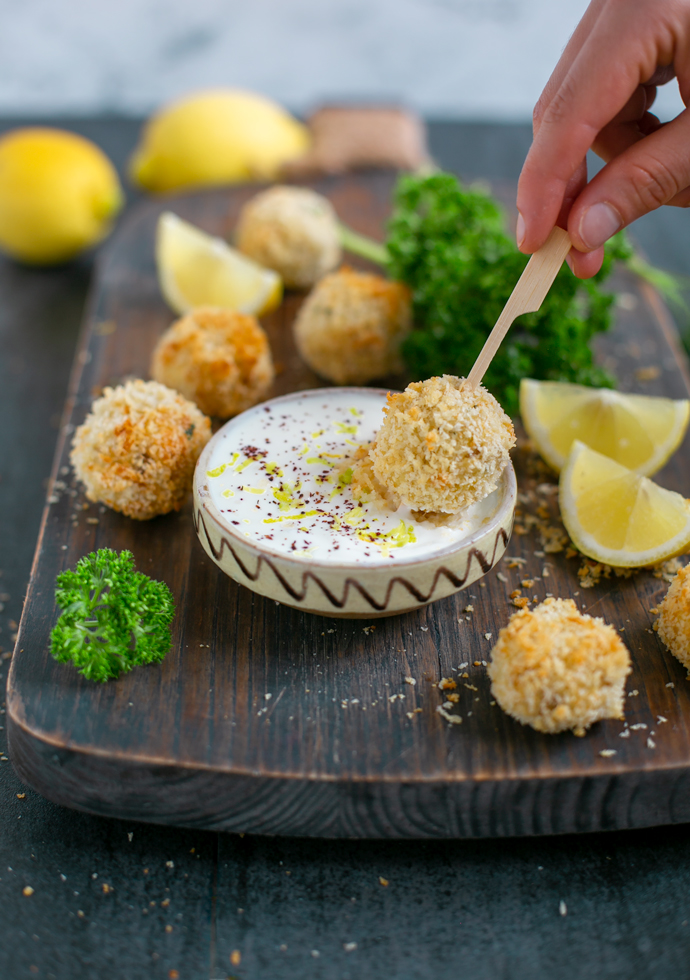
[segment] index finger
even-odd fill
[[[517,205],[523,220],[525,233],[519,245],[523,251],[532,252],[542,245],[556,222],[568,183],[601,129],[623,108],[637,87],[654,74],[660,53],[672,61],[673,37],[670,31],[665,33],[659,19],[645,24],[644,14],[634,9],[622,27],[608,5],[600,14],[592,34],[587,38],[545,110],[520,178]],[[650,43],[650,35],[654,26],[666,44]],[[611,51],[615,51],[615,62],[611,64]],[[658,47],[668,49],[659,53]]]
[[[592,0],[569,40],[536,105],[533,114],[533,128],[535,135],[538,130],[545,112],[554,96],[558,90],[589,35],[592,31],[601,12],[608,0]]]

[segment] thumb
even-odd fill
[[[576,249],[586,252],[595,250],[622,228],[627,226],[639,217],[665,204],[687,207],[690,203],[690,154],[686,151],[690,140],[690,116],[687,109],[673,121],[635,143],[605,166],[584,189],[572,207],[568,221],[568,231]]]

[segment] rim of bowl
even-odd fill
[[[344,386],[303,390],[276,397],[260,403],[228,420],[211,438],[200,455],[195,468],[193,490],[198,507],[206,512],[223,531],[239,544],[253,551],[283,560],[297,569],[313,566],[328,569],[360,569],[370,571],[387,569],[391,570],[425,564],[471,546],[492,533],[504,522],[505,516],[514,510],[517,498],[517,481],[513,465],[510,459],[500,477],[496,492],[503,489],[503,498],[492,516],[482,525],[468,535],[442,548],[416,558],[401,558],[390,564],[361,561],[336,561],[319,559],[315,557],[297,558],[281,549],[271,547],[245,537],[229,525],[216,506],[209,492],[198,500],[198,491],[205,482],[207,459],[211,454],[214,442],[227,426],[235,423],[245,415],[267,406],[307,397],[321,397],[335,393],[361,393],[386,395],[395,389]]]

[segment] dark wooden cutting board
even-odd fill
[[[7,713],[11,758],[22,779],[54,802],[91,812],[152,822],[270,834],[377,837],[468,837],[543,834],[646,826],[690,820],[690,682],[651,630],[650,608],[664,595],[667,582],[646,571],[583,588],[578,577],[581,559],[543,551],[535,521],[557,526],[553,479],[524,448],[515,454],[522,501],[509,556],[481,585],[410,614],[371,622],[321,618],[265,600],[228,579],[205,555],[193,531],[190,504],[179,513],[141,524],[86,501],[67,463],[71,435],[102,388],[131,376],[147,377],[150,354],[160,333],[174,319],[159,295],[152,252],[156,219],[166,207],[215,234],[231,234],[241,204],[256,191],[248,186],[140,204],[129,214],[102,258],[87,313],[8,686]],[[632,734],[621,739],[622,722],[598,723],[585,738],[542,735],[511,720],[492,701],[484,663],[498,631],[514,610],[508,595],[525,579],[535,579],[523,595],[569,597],[622,630],[633,659],[626,716]],[[105,686],[90,683],[49,656],[49,633],[57,615],[53,597],[56,574],[99,546],[132,549],[139,569],[170,584],[177,603],[172,649],[162,666],[143,668]],[[622,275],[617,285],[624,293],[614,332],[600,344],[600,357],[616,371],[623,389],[687,397],[688,377],[666,310],[651,290]],[[319,182],[343,219],[362,232],[381,237],[390,199],[393,175],[376,173]],[[265,322],[279,371],[272,395],[323,384],[296,358],[290,324],[303,297],[293,293]],[[657,479],[664,486],[689,494],[690,463],[688,439]],[[442,677],[456,678],[462,724],[450,725],[435,710],[445,699],[437,684]]]

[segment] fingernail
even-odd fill
[[[516,228],[516,238],[518,247],[520,247],[525,237],[526,229],[525,223],[522,215],[518,213]]]
[[[592,206],[584,212],[579,225],[579,234],[586,247],[592,250],[602,245],[623,226],[623,221],[617,210],[607,203],[601,202]]]
[[[571,253],[568,253],[565,260],[567,264],[571,271],[572,272],[574,273],[574,269],[573,262],[571,255]]]

